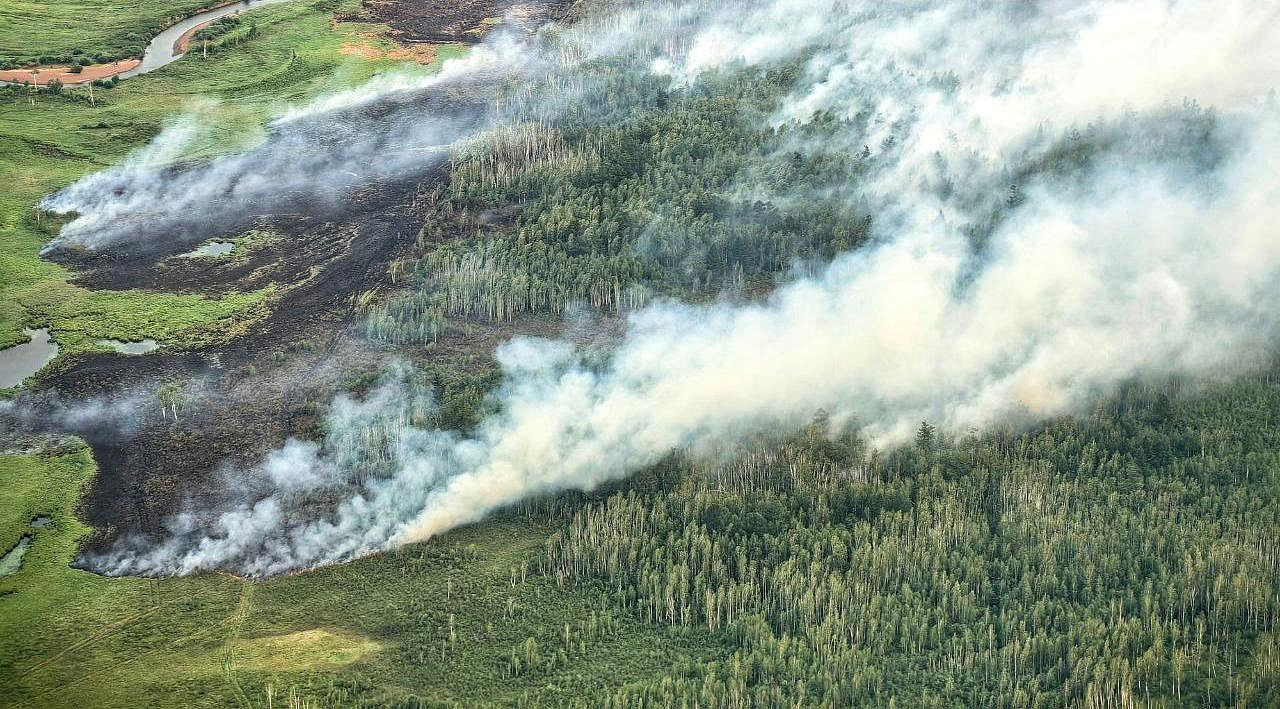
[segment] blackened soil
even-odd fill
[[[406,357],[472,373],[494,368],[493,350],[516,334],[569,338],[583,345],[616,337],[620,321],[590,321],[581,327],[558,316],[529,316],[510,323],[451,322],[448,335],[430,348],[399,347],[394,354],[352,335],[359,296],[369,290],[397,288],[388,275],[388,264],[414,245],[418,229],[411,207],[423,186],[416,179],[367,189],[350,201],[348,218],[331,222],[304,215],[263,224],[281,238],[252,256],[251,263],[198,270],[162,257],[157,261],[120,260],[124,272],[158,289],[220,291],[275,284],[278,289],[263,320],[250,333],[226,343],[191,352],[164,349],[139,357],[95,353],[72,358],[41,378],[42,394],[63,402],[109,402],[100,415],[63,424],[59,431],[80,436],[89,444],[100,469],[81,515],[97,531],[86,551],[105,551],[118,536],[131,534],[162,536],[165,523],[183,509],[214,509],[228,497],[239,498],[251,481],[246,474],[290,436],[315,439],[323,409],[337,389],[382,369],[391,357]],[[172,411],[162,412],[161,389],[176,382],[183,390],[175,420]],[[98,267],[81,275],[112,287],[125,287],[124,277]]]
[[[329,206],[308,211],[301,203],[295,211],[256,216],[248,223],[237,226],[261,232],[228,257],[188,258],[182,256],[192,245],[178,242],[167,249],[138,249],[133,242],[92,252],[60,252],[56,259],[75,271],[74,283],[93,290],[121,290],[136,289],[215,296],[234,291],[247,292],[270,286],[293,287],[313,277],[325,265],[361,256],[385,240],[411,241],[416,237],[418,225],[388,202],[403,196],[419,178],[409,177],[399,182],[362,189],[341,201],[349,211],[341,215]],[[202,235],[211,238],[234,239],[238,234],[212,229]]]
[[[104,551],[120,534],[158,534],[174,513],[225,497],[250,482],[241,472],[254,467],[291,435],[314,439],[323,407],[347,380],[380,370],[392,355],[427,358],[466,370],[493,368],[492,349],[514,334],[562,335],[565,321],[557,317],[530,317],[514,324],[453,323],[449,334],[429,351],[405,348],[394,355],[352,336],[360,296],[368,291],[394,289],[387,266],[413,245],[419,226],[412,207],[420,192],[442,176],[434,171],[367,185],[336,204],[313,205],[304,199],[268,214],[228,215],[226,224],[208,224],[203,232],[158,248],[58,253],[56,258],[77,273],[77,283],[96,290],[136,288],[212,295],[275,286],[262,316],[245,335],[195,351],[180,351],[170,347],[139,357],[103,353],[74,356],[39,377],[34,397],[81,414],[74,417],[43,417],[38,421],[59,420],[58,432],[78,435],[89,443],[100,470],[84,503],[83,518],[98,531],[88,551]],[[383,2],[372,0],[353,19],[388,23],[401,41],[475,41],[491,23],[515,4],[506,0]],[[222,259],[184,259],[175,257],[203,239],[233,236],[250,226],[273,234],[246,253]],[[532,15],[564,12],[569,2],[539,1],[523,3]],[[484,218],[498,224],[514,217],[514,213],[497,212]],[[593,326],[571,336],[603,331]]]
[[[495,21],[510,14],[529,19],[556,19],[566,13],[573,4],[572,0],[420,0],[416,2],[404,2],[400,0],[364,0],[361,9],[342,18],[349,21],[385,24],[389,27],[388,35],[396,41],[406,43],[474,43],[480,41]]]
[[[327,401],[341,378],[361,369],[378,369],[387,355],[349,335],[360,293],[388,284],[387,267],[416,237],[416,226],[408,212],[417,184],[416,180],[367,190],[350,200],[348,217],[340,222],[318,222],[311,218],[278,219],[267,225],[282,237],[245,264],[201,270],[167,260],[149,265],[124,259],[121,270],[93,269],[93,279],[122,279],[103,284],[120,287],[128,276],[158,289],[219,291],[275,284],[279,292],[268,305],[270,312],[247,336],[196,352],[160,351],[137,358],[102,353],[74,357],[42,378],[42,387],[62,401],[137,402],[126,418],[116,420],[109,405],[97,419],[72,423],[64,430],[82,436],[92,448],[100,472],[85,504],[85,518],[100,532],[90,548],[101,548],[121,532],[158,532],[169,515],[205,496],[217,497],[237,483],[235,469],[247,469],[291,435],[311,435],[319,403]],[[160,389],[173,381],[183,390],[175,421],[172,411],[162,413]]]

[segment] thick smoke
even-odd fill
[[[0,400],[0,442],[6,438],[59,433],[83,434],[94,431],[111,431],[122,435],[134,431],[143,412],[152,408],[155,402],[148,401],[148,397],[136,390],[123,396],[101,397],[69,401],[54,393],[46,392],[25,395],[19,399]]]
[[[186,164],[173,164],[211,127],[201,121],[199,104],[166,128],[149,144],[118,166],[86,177],[47,199],[40,205],[49,211],[76,215],[45,248],[46,254],[60,249],[97,249],[124,244],[135,249],[177,249],[214,233],[230,233],[246,227],[253,218],[292,213],[325,214],[338,209],[352,189],[381,180],[421,177],[447,157],[451,143],[474,133],[485,121],[484,101],[495,85],[539,68],[530,49],[532,28],[511,23],[465,56],[445,62],[438,74],[398,73],[378,77],[360,88],[321,97],[303,106],[289,108],[271,124],[268,139],[254,150]]]
[[[712,3],[638,4],[569,35],[578,42],[575,57],[625,55],[678,90],[693,87],[709,72],[766,69],[780,62],[803,62],[802,77],[771,120],[796,136],[787,153],[868,147],[874,166],[857,186],[833,185],[825,200],[855,193],[877,213],[875,242],[840,256],[814,277],[786,284],[765,302],[751,305],[658,303],[632,315],[626,336],[604,365],[591,365],[565,342],[518,338],[498,350],[506,380],[496,396],[499,411],[468,438],[434,430],[411,411],[415,398],[391,382],[365,402],[339,402],[325,446],[291,443],[260,470],[279,490],[205,521],[182,517],[159,547],[126,544],[97,564],[115,573],[171,573],[226,565],[262,574],[330,562],[431,536],[535,493],[595,486],[656,461],[673,449],[734,440],[758,431],[794,429],[824,408],[836,427],[857,427],[882,445],[901,440],[923,419],[958,429],[1071,412],[1122,380],[1143,376],[1231,374],[1264,358],[1276,340],[1274,312],[1280,292],[1280,191],[1271,157],[1280,149],[1280,119],[1272,92],[1280,66],[1280,12],[1239,0],[1046,3],[777,1],[726,7]],[[333,435],[368,436],[378,430],[379,467],[320,519],[299,519],[287,496],[351,469]],[[817,146],[803,130],[816,114],[842,121],[839,133]]]

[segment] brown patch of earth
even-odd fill
[[[189,48],[191,40],[195,33],[213,23],[216,20],[212,20],[193,27],[184,33],[174,42],[174,54],[185,54]]]
[[[413,61],[421,64],[430,64],[436,61],[438,54],[436,45],[418,44],[400,47],[389,51],[386,55],[387,58],[397,60]]]
[[[563,15],[572,4],[572,0],[421,0],[417,2],[405,2],[398,0],[364,0],[361,8],[340,18],[345,21],[353,21],[387,25],[389,37],[400,44],[459,43],[472,44],[478,42],[506,15],[525,19],[554,19]]]
[[[347,42],[343,44],[339,50],[340,54],[347,56],[358,56],[367,59],[379,59],[384,55],[384,51],[377,47],[364,44]]]
[[[141,59],[126,59],[110,63],[86,66],[79,72],[72,72],[70,66],[52,66],[0,71],[0,82],[5,82],[47,85],[57,78],[64,85],[80,84],[117,75],[133,69],[141,63]]]
[[[436,45],[420,44],[398,47],[388,50],[367,44],[353,42],[343,43],[339,51],[342,55],[357,56],[367,59],[385,59],[412,61],[421,64],[430,64],[436,61],[438,54]]]

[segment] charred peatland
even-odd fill
[[[497,19],[510,13],[529,18],[558,19],[573,11],[574,0],[426,0],[422,2],[408,3],[391,0],[365,0],[357,11],[345,16],[343,20],[387,24],[392,39],[404,43],[475,43],[481,40]]]

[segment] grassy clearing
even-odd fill
[[[87,528],[74,517],[77,501],[95,469],[86,449],[74,449],[55,455],[0,455],[0,537],[6,549],[28,532],[34,541],[19,572],[0,580],[0,675],[6,678],[6,703],[15,706],[263,706],[295,696],[327,705],[432,701],[446,705],[511,704],[527,700],[542,705],[595,696],[627,683],[650,681],[669,670],[677,656],[714,660],[713,638],[697,630],[642,625],[629,616],[605,611],[604,594],[590,585],[559,586],[549,578],[521,572],[540,553],[551,526],[538,520],[506,519],[459,531],[438,540],[345,565],[258,583],[218,574],[164,580],[106,579],[68,566]],[[30,519],[48,514],[50,525],[32,531]],[[526,666],[512,673],[513,651]]]
[[[354,40],[377,44],[380,40],[365,36],[378,28],[366,25],[332,24],[332,13],[301,2],[259,9],[247,14],[258,26],[257,36],[206,58],[195,53],[156,72],[124,81],[114,89],[96,88],[92,105],[86,89],[68,90],[59,96],[13,89],[0,93],[0,204],[0,347],[23,341],[22,326],[50,326],[65,355],[93,347],[94,338],[136,339],[150,337],[171,346],[195,347],[240,330],[257,315],[268,292],[234,295],[220,300],[139,292],[91,292],[71,284],[67,270],[38,258],[39,248],[55,234],[58,225],[34,210],[40,198],[86,174],[119,161],[158,132],[166,122],[182,111],[196,111],[211,128],[193,150],[195,154],[217,153],[261,141],[263,120],[286,104],[361,82],[376,72],[402,66],[402,62],[341,54],[341,46]],[[448,47],[441,59],[458,53]]]
[[[604,594],[589,584],[569,588],[523,570],[541,554],[550,523],[511,518],[456,532],[440,540],[341,566],[258,583],[218,574],[166,580],[108,579],[69,567],[88,529],[74,514],[95,468],[88,449],[73,446],[52,455],[0,455],[0,544],[5,552],[27,533],[33,541],[18,572],[0,579],[0,666],[6,706],[269,706],[276,702],[319,705],[429,701],[454,705],[548,703],[594,695],[627,683],[653,681],[681,654],[712,660],[714,644],[696,631],[646,626],[605,610]],[[37,257],[57,227],[33,209],[41,197],[91,171],[112,164],[149,139],[175,114],[194,105],[214,128],[196,152],[216,153],[261,140],[263,119],[282,105],[355,83],[401,62],[383,55],[341,53],[344,43],[390,48],[369,33],[374,27],[330,24],[330,14],[299,2],[254,12],[259,36],[205,58],[195,54],[160,71],[95,91],[96,106],[81,88],[57,96],[11,91],[0,96],[0,276],[0,343],[17,342],[22,325],[48,324],[66,353],[90,347],[94,337],[153,338],[171,345],[197,346],[246,325],[271,294],[241,293],[218,300],[145,292],[92,292],[70,284],[70,273]],[[49,525],[33,529],[31,519],[48,515]],[[439,61],[462,51],[445,46]]]
[[[0,7],[0,60],[17,64],[29,61],[48,63],[80,61],[98,62],[139,55],[150,38],[178,19],[219,3],[212,0],[141,0],[133,3],[116,0],[6,0]]]

